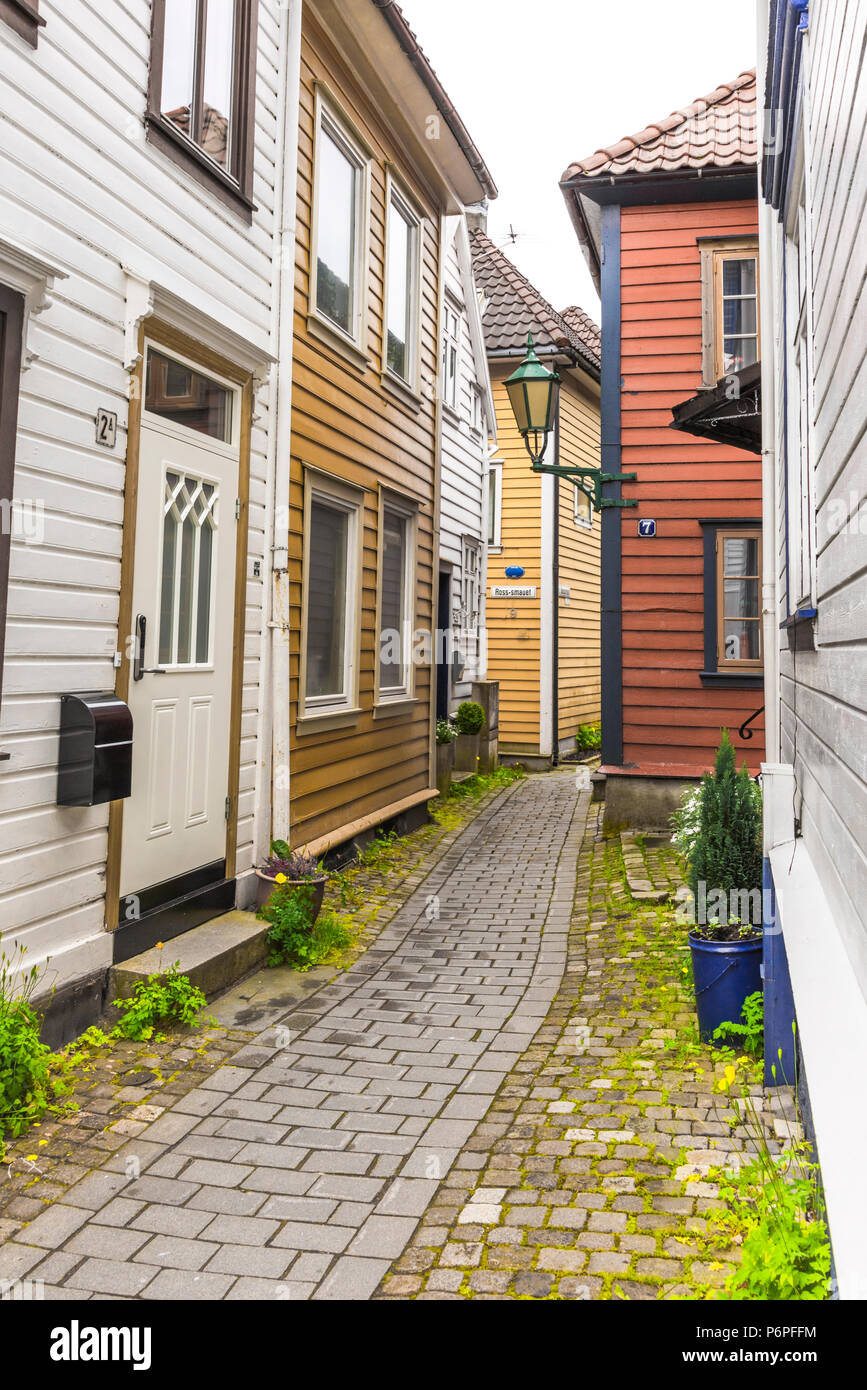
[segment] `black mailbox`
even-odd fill
[[[96,692],[80,694],[62,694],[57,804],[69,806],[90,806],[128,797],[131,790],[133,724],[131,712],[127,704],[112,693]]]

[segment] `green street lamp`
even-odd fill
[[[508,394],[517,425],[534,466],[540,465],[544,455],[548,436],[556,416],[560,379],[557,373],[546,368],[535,352],[532,335],[528,333],[527,353],[517,369],[504,383]]]
[[[535,472],[552,474],[558,477],[571,479],[590,500],[596,509],[637,507],[637,499],[626,499],[603,496],[604,484],[636,481],[636,473],[613,473],[586,466],[543,462],[548,435],[554,427],[558,406],[560,377],[541,362],[534,348],[532,334],[528,334],[527,353],[517,369],[504,382],[519,431],[523,438]]]

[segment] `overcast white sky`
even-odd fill
[[[598,302],[557,183],[569,163],[642,128],[755,65],[755,0],[729,0],[722,6],[709,0],[490,0],[400,0],[402,8],[491,171],[500,192],[489,213],[489,234],[558,310],[576,302],[598,321]],[[514,245],[509,242],[510,225],[518,235]]]

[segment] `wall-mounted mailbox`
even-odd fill
[[[68,806],[88,806],[125,798],[130,795],[133,739],[133,722],[129,706],[112,693],[96,692],[80,694],[62,694],[61,699],[61,716],[57,803]]]

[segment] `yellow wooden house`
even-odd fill
[[[289,521],[291,672],[291,841],[322,854],[389,822],[404,830],[426,815],[426,804],[436,793],[432,669],[423,634],[431,639],[436,621],[441,404],[440,376],[446,216],[496,191],[486,167],[397,6],[307,0],[302,11]]]
[[[497,418],[497,450],[489,466],[487,628],[489,679],[499,681],[499,755],[533,766],[545,766],[575,748],[579,727],[601,720],[600,642],[600,519],[587,497],[572,480],[533,472],[503,384],[526,353],[528,333],[532,335],[538,356],[561,377],[558,413],[551,441],[552,462],[600,467],[600,335],[597,326],[577,307],[557,313],[485,233],[481,224],[470,232],[475,277],[482,297],[482,317]]]

